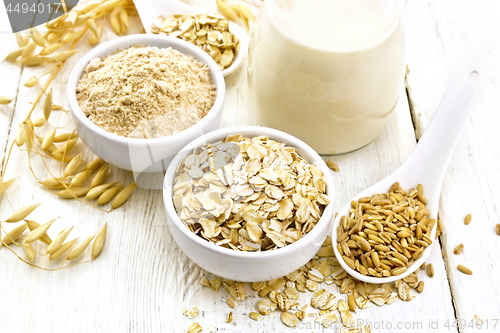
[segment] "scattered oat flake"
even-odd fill
[[[296,327],[298,324],[299,320],[295,314],[288,312],[282,312],[281,316],[281,320],[283,324],[289,327]]]
[[[202,327],[197,323],[192,323],[188,328],[187,332],[190,333],[198,333],[203,331]]]
[[[332,161],[327,161],[327,166],[332,170],[336,172],[339,172],[339,167]]]
[[[250,318],[256,321],[258,321],[261,315],[257,312],[250,312],[249,315]]]
[[[183,314],[190,319],[191,319],[198,315],[199,311],[200,310],[196,307],[191,307],[193,308],[184,308],[183,310]]]

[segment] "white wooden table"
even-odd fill
[[[40,202],[45,203],[32,215],[40,222],[60,216],[51,235],[67,226],[75,226],[74,234],[84,237],[109,222],[108,236],[104,251],[96,261],[55,272],[42,271],[23,264],[5,248],[0,249],[0,332],[184,332],[191,322],[199,322],[207,332],[216,327],[219,332],[295,332],[282,325],[277,312],[256,322],[247,317],[250,311],[256,311],[254,298],[249,298],[233,310],[224,301],[225,294],[198,285],[204,272],[182,254],[171,237],[166,221],[161,191],[138,189],[125,206],[109,214],[97,211],[81,202],[63,200],[51,195],[38,184],[28,170],[26,154],[14,150],[5,179],[16,176],[19,178],[9,191],[11,204],[17,209],[29,203]],[[495,226],[500,220],[500,76],[493,67],[492,79],[475,110],[450,164],[443,186],[439,213],[445,230],[428,261],[434,264],[435,276],[431,279],[420,270],[419,278],[425,281],[425,291],[410,302],[398,301],[392,305],[379,308],[373,304],[366,310],[358,310],[357,318],[373,323],[372,332],[500,332],[500,236],[495,234]],[[410,0],[403,14],[408,46],[408,72],[400,101],[390,123],[379,138],[360,151],[332,159],[340,166],[340,172],[335,174],[338,208],[358,192],[381,179],[397,168],[411,152],[430,120],[458,64],[471,50],[483,50],[492,56],[496,65],[500,62],[500,2],[493,0]],[[17,96],[14,104],[0,107],[0,157],[14,138],[17,126],[25,117],[40,90],[23,87],[24,83],[40,70],[0,62],[0,95]],[[246,70],[240,70],[227,79],[227,97],[222,126],[256,124],[253,115],[246,107]],[[67,106],[63,88],[71,67],[86,50],[86,46],[69,63],[54,85],[54,102]],[[14,36],[4,30],[0,35],[0,60],[17,46]],[[200,308],[200,314],[192,321],[182,315],[182,307]],[[134,179],[129,172],[113,170],[114,179],[130,181]],[[0,211],[2,220],[12,213],[11,206],[3,199]],[[468,327],[475,314],[485,321],[481,329]],[[461,274],[456,268],[457,264],[464,264],[475,272],[472,276]],[[465,245],[465,251],[457,257],[452,250],[459,242]],[[5,12],[0,4],[0,27],[5,27]],[[466,227],[462,220],[467,213],[472,213],[472,222]],[[226,314],[234,311],[234,323],[226,324]],[[456,320],[466,322],[467,328],[452,327]],[[37,259],[37,264],[48,265],[48,259]],[[62,113],[58,123],[65,123],[68,119]],[[38,162],[34,167],[35,172],[43,173]],[[316,326],[303,332],[320,332]],[[54,261],[49,267],[57,267],[62,261]],[[344,297],[334,287],[338,298]],[[382,322],[385,329],[376,329]]]

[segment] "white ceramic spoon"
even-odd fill
[[[381,181],[362,192],[352,199],[357,201],[359,198],[371,196],[378,193],[386,193],[393,183],[399,182],[403,189],[416,188],[417,184],[422,184],[425,196],[427,200],[426,208],[430,210],[430,218],[437,219],[439,205],[440,191],[447,167],[462,133],[471,115],[473,99],[483,90],[489,75],[489,56],[482,54],[473,54],[466,59],[453,79],[438,108],[431,122],[414,150],[404,163],[393,173]],[[350,200],[339,212],[333,224],[332,235],[332,242],[335,254],[342,267],[352,276],[361,281],[372,283],[385,283],[399,280],[415,271],[425,262],[431,251],[432,245],[427,247],[422,254],[404,274],[382,278],[363,275],[352,269],[345,263],[337,249],[337,230],[341,217],[349,215],[351,205]],[[431,232],[431,238],[434,242],[436,232],[436,226]]]
[[[151,27],[154,22],[159,16],[168,17],[177,14],[194,14],[203,12],[203,9],[191,6],[177,0],[133,0],[144,27],[147,33],[151,35]],[[248,34],[239,26],[230,22],[230,26],[231,32],[237,36],[241,44],[240,49],[236,55],[233,64],[221,72],[225,77],[231,74],[240,66],[248,48]]]

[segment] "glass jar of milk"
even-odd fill
[[[367,145],[379,135],[387,123],[403,89],[405,70],[405,40],[403,28],[396,0],[266,0],[254,27],[250,41],[248,65],[249,102],[260,124],[287,132],[303,140],[321,154],[326,155],[347,153]]]

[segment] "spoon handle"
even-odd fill
[[[490,56],[482,53],[475,53],[468,56],[460,66],[458,72],[453,76],[450,84],[431,121],[413,152],[400,169],[412,171],[429,193],[435,193],[438,197],[447,167],[462,133],[468,122],[473,109],[473,102],[484,90],[489,77],[490,65]]]

